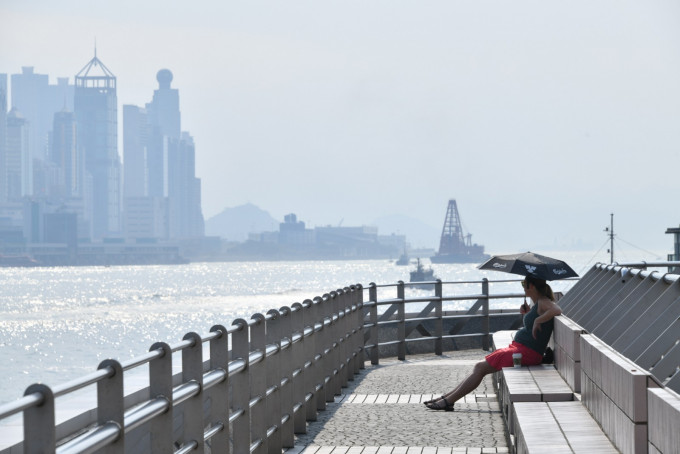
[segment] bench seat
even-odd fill
[[[514,406],[514,412],[518,422],[515,437],[516,454],[537,453],[559,454],[563,453],[604,454],[615,454],[620,453],[609,440],[596,422],[580,402],[516,402]]]
[[[501,330],[493,333],[492,336],[492,341],[491,343],[492,351],[509,346],[512,341],[513,341],[516,330]],[[494,388],[497,394],[501,394],[500,393],[503,387],[502,382],[502,376],[500,372],[495,372],[493,376],[492,380]]]
[[[574,400],[574,394],[568,385],[551,364],[516,368],[505,368],[501,370],[502,380],[502,388],[499,392],[499,399],[510,433],[514,433],[516,422],[514,415],[513,404],[520,402],[557,402]]]

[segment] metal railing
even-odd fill
[[[293,446],[295,433],[306,433],[306,421],[316,420],[318,411],[325,409],[364,365],[364,359],[378,364],[380,347],[396,346],[398,359],[405,359],[407,344],[431,342],[427,350],[441,356],[446,339],[478,338],[488,350],[490,322],[494,317],[509,316],[508,312],[489,310],[489,300],[523,297],[523,293],[490,293],[488,279],[477,281],[424,283],[433,287],[433,295],[405,297],[405,289],[414,285],[402,282],[386,285],[371,284],[366,289],[357,284],[303,302],[253,315],[250,320],[236,319],[229,328],[216,324],[205,337],[193,332],[174,345],[161,342],[154,344],[146,354],[125,362],[108,359],[100,363],[96,372],[52,388],[43,384],[30,385],[22,398],[0,407],[0,420],[23,412],[24,443],[1,452],[50,453],[169,453],[208,452],[272,454]],[[56,399],[96,384],[96,412],[84,408],[79,416],[56,425],[55,415]],[[124,396],[124,379],[130,371],[138,371],[147,366],[149,386]],[[475,284],[481,286],[481,292],[468,295],[443,295],[442,286],[451,284]],[[456,313],[443,312],[443,303],[452,301],[471,301],[470,309]],[[465,322],[478,321],[480,329],[471,333],[461,331]],[[181,354],[181,373],[173,374],[173,353]],[[397,297],[379,299],[378,291],[396,289]],[[418,313],[409,314],[405,308],[412,303],[426,304]],[[379,341],[379,332],[388,333],[389,339]],[[204,361],[204,344],[210,357]],[[513,310],[511,316],[517,318],[517,311]]]
[[[588,333],[596,335],[599,339],[650,373],[658,383],[680,393],[680,275],[646,270],[650,267],[664,268],[679,262],[647,262],[622,264],[596,264],[567,294],[560,302],[564,314],[585,329]]]
[[[372,364],[379,364],[379,347],[395,346],[398,359],[405,359],[408,344],[430,342],[433,346],[431,351],[438,355],[442,355],[444,341],[448,339],[475,338],[480,339],[483,350],[489,350],[491,320],[495,318],[517,318],[517,310],[513,309],[510,313],[501,310],[491,311],[489,305],[490,300],[524,298],[524,293],[504,293],[490,294],[489,283],[519,282],[519,279],[499,280],[490,281],[486,278],[478,281],[443,282],[439,280],[425,283],[405,283],[401,281],[395,284],[379,285],[372,283],[368,285],[369,301],[364,304],[367,315],[368,323],[364,326],[366,330],[364,347]],[[444,295],[443,287],[450,284],[471,284],[480,285],[481,293],[462,295]],[[423,284],[432,286],[434,295],[406,298],[404,289],[417,286],[422,288]],[[466,310],[447,314],[443,310],[443,303],[455,301],[472,301],[471,306]],[[395,331],[389,340],[379,341],[379,328],[393,327]],[[396,289],[396,298],[379,299],[378,294],[379,289]],[[417,314],[407,314],[406,306],[414,303],[427,303]],[[474,320],[479,320],[477,331],[462,333],[466,323]],[[380,307],[388,307],[378,316]],[[446,332],[444,326],[448,320],[449,328]],[[429,330],[425,325],[429,323]]]

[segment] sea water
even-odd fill
[[[230,325],[236,318],[249,318],[255,313],[285,306],[357,283],[367,287],[369,283],[392,284],[400,280],[407,282],[413,266],[398,266],[387,260],[358,261],[255,262],[235,263],[194,263],[185,265],[33,268],[0,268],[0,372],[0,405],[22,397],[27,386],[39,382],[54,386],[93,372],[103,359],[112,358],[124,361],[144,354],[154,342],[163,341],[172,344],[179,342],[187,331],[206,335],[214,324]],[[476,264],[438,264],[433,266],[437,277],[445,281],[478,281],[485,277],[492,279],[508,279],[516,276],[476,270]],[[586,253],[559,254],[580,274],[586,271],[593,257]],[[482,288],[477,282],[458,286],[444,286],[444,294],[480,294]],[[515,282],[492,284],[491,293],[509,292],[520,293],[521,289]],[[518,307],[518,300],[492,300],[491,308]],[[454,310],[468,307],[472,302],[450,302],[443,309]],[[575,282],[555,282],[554,291],[565,291]],[[393,289],[380,289],[379,298],[396,297]],[[427,294],[433,291],[409,289],[407,294]]]

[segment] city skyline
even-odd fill
[[[3,251],[46,241],[71,244],[70,248],[76,248],[75,239],[79,242],[99,241],[116,238],[149,242],[204,237],[200,181],[195,175],[195,146],[190,133],[181,130],[178,89],[170,89],[173,74],[165,68],[156,74],[160,86],[135,122],[129,123],[124,115],[137,106],[125,105],[119,118],[116,75],[98,58],[95,48],[94,57],[75,75],[73,84],[66,78],[57,78],[58,84],[50,85],[50,75],[35,72],[34,67],[23,66],[20,73],[11,74],[9,86],[4,73],[0,81],[0,103],[4,128],[0,132],[0,167]],[[128,158],[129,181],[140,185],[123,185],[122,155]],[[119,147],[119,123],[123,124],[123,148]],[[128,135],[136,146],[128,146]],[[66,253],[74,259],[74,251]]]
[[[169,67],[183,95],[182,115],[197,141],[196,175],[202,179],[204,217],[250,202],[269,211],[278,219],[293,211],[309,225],[358,225],[396,214],[406,214],[439,230],[447,199],[457,198],[465,228],[488,250],[507,252],[546,244],[583,242],[596,248],[606,241],[604,230],[613,211],[620,237],[644,249],[669,250],[672,239],[663,232],[680,221],[678,208],[651,202],[677,191],[680,107],[680,39],[674,19],[680,7],[670,2],[576,2],[568,7],[534,2],[437,2],[427,5],[376,1],[370,5],[346,2],[241,5],[211,3],[201,10],[173,2],[105,6],[95,11],[85,11],[78,2],[24,4],[12,0],[1,5],[3,42],[14,43],[0,50],[0,72],[15,73],[23,64],[61,77],[74,74],[83,54],[91,51],[96,36],[98,50],[119,78],[119,105],[135,104],[153,89],[155,72]]]

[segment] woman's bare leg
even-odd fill
[[[457,401],[478,387],[484,377],[489,374],[498,371],[485,360],[482,360],[475,365],[471,374],[464,379],[457,387],[443,396],[446,402],[442,402],[448,405],[452,405]],[[439,402],[443,399],[433,399],[434,402]]]

